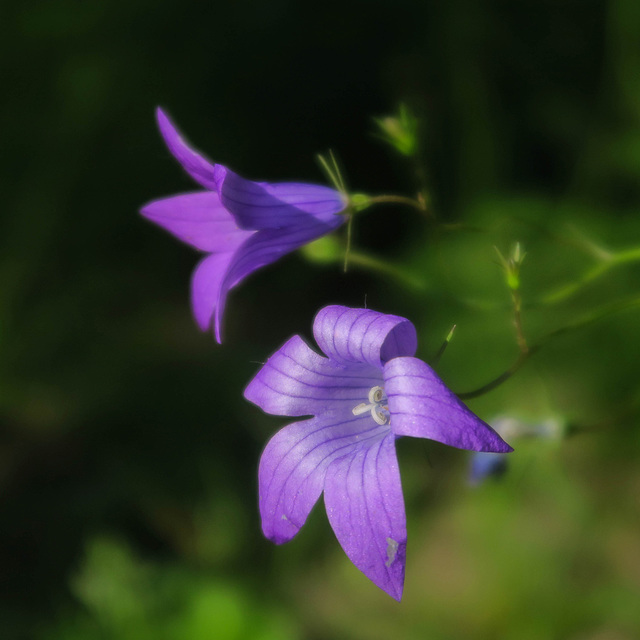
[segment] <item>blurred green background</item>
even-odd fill
[[[532,343],[614,300],[626,300],[640,292],[638,263],[612,265],[610,254],[640,246],[640,7],[636,0],[394,0],[227,2],[7,0],[0,9],[2,208],[0,270],[0,635],[3,640],[154,639],[406,639],[629,640],[640,637],[640,548],[639,311],[630,309],[556,338],[506,384],[468,404],[486,421],[505,415],[533,422],[554,418],[568,437],[517,442],[506,477],[470,488],[467,453],[408,438],[398,442],[408,518],[409,541],[405,597],[400,606],[370,583],[345,558],[319,505],[296,540],[279,548],[262,538],[257,510],[256,471],[261,448],[284,420],[266,416],[242,399],[241,391],[264,359],[295,332],[310,339],[312,315],[327,302],[363,306],[412,318],[420,333],[419,357],[431,358],[454,323],[458,329],[437,370],[460,393],[481,386],[509,367],[518,356],[508,294],[495,255],[519,240],[528,253],[521,272],[525,333]],[[373,135],[374,118],[393,113],[402,100],[420,117],[423,161],[433,208],[441,222],[466,225],[455,232],[435,228],[408,209],[382,205],[356,220],[354,247],[404,271],[410,281],[357,267],[342,275],[338,262],[313,262],[298,253],[254,275],[229,298],[224,346],[198,331],[190,315],[187,283],[197,255],[139,217],[137,208],[152,199],[196,188],[166,151],[154,126],[153,109],[162,104],[196,147],[250,179],[322,182],[314,153],[335,149],[356,192],[413,194],[417,187],[412,166]],[[543,298],[602,266],[602,275],[556,302],[540,304]]]

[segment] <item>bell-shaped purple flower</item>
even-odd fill
[[[211,163],[189,146],[164,112],[157,108],[157,121],[166,145],[188,174],[205,189],[150,202],[141,209],[141,214],[200,251],[210,254],[203,258],[194,271],[191,283],[191,300],[195,319],[202,330],[207,330],[214,321],[216,340],[221,343],[221,324],[228,292],[254,271],[275,261],[286,254],[338,228],[346,219],[341,214],[348,206],[347,198],[337,190],[324,186],[295,183],[262,183],[246,180],[222,165]]]
[[[313,326],[315,339],[326,358],[317,354],[298,335],[290,339],[269,359],[245,390],[245,397],[268,413],[286,416],[314,416],[285,426],[269,441],[261,457],[259,472],[259,502],[264,536],[279,544],[292,540],[306,520],[309,513],[323,491],[327,514],[335,535],[351,561],[379,587],[400,601],[404,580],[406,540],[406,519],[394,440],[402,435],[432,439],[458,448],[479,451],[509,452],[511,448],[484,422],[474,415],[444,384],[429,366],[413,356],[417,347],[416,329],[407,319],[370,310],[330,306],[319,311]]]

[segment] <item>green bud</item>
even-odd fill
[[[499,263],[505,273],[507,286],[512,291],[517,291],[520,287],[520,269],[526,254],[523,250],[520,243],[516,242],[512,247],[508,258],[504,257],[497,247],[494,247],[499,257]]]
[[[361,211],[367,208],[371,205],[371,200],[369,196],[365,194],[359,193],[354,194],[349,194],[349,201],[350,205],[355,212]]]
[[[520,286],[520,281],[519,274],[511,270],[506,272],[507,280],[507,286],[512,290],[518,290]]]
[[[526,254],[521,248],[520,242],[516,242],[512,248],[511,256],[511,260],[514,265],[520,266],[525,258]]]
[[[404,156],[413,156],[417,153],[418,145],[418,129],[419,121],[410,111],[406,105],[400,103],[397,116],[388,116],[381,118],[373,118],[379,130],[378,135],[391,146]]]

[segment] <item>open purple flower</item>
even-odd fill
[[[327,357],[318,356],[298,335],[290,339],[269,359],[245,390],[245,397],[268,413],[287,416],[315,416],[284,427],[269,441],[261,457],[259,472],[259,502],[264,535],[279,545],[294,538],[322,492],[330,524],[348,557],[371,581],[400,601],[405,576],[406,522],[402,490],[395,449],[395,439],[401,436],[429,438],[464,450],[506,452],[512,449],[484,422],[477,417],[450,391],[428,365],[413,356],[417,347],[416,328],[406,319],[369,310],[332,306],[322,309],[315,318],[313,330],[317,343]]]
[[[341,214],[348,206],[346,197],[334,189],[324,186],[296,183],[260,183],[246,180],[220,164],[212,164],[187,144],[165,113],[159,107],[156,114],[159,127],[167,147],[189,175],[205,189],[150,202],[141,209],[141,214],[200,251],[210,254],[200,261],[193,274],[191,284],[191,300],[195,319],[202,330],[208,330],[214,318],[216,340],[221,343],[221,324],[228,292],[254,271],[275,261],[286,254],[336,229],[346,220]]]

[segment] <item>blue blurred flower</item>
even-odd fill
[[[506,472],[508,464],[505,454],[489,452],[475,452],[471,455],[470,462],[469,483],[472,485],[478,485],[490,477],[498,477],[502,475]]]
[[[552,418],[533,424],[524,422],[512,417],[498,417],[490,422],[493,428],[502,438],[512,441],[522,438],[534,438],[551,439],[559,437],[561,430],[561,425],[557,420]],[[508,468],[508,459],[504,454],[489,452],[474,452],[470,457],[468,483],[473,486],[479,485],[491,477],[498,478],[505,474]]]

